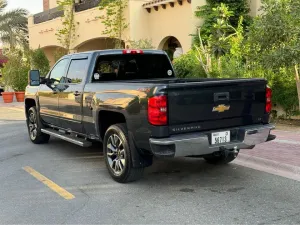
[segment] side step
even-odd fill
[[[49,129],[41,129],[41,133],[42,132],[61,139],[77,145],[78,145],[82,147],[90,147],[92,144],[92,142],[90,142],[84,139],[76,137],[71,137],[70,135],[64,134],[58,131],[51,129],[47,128]]]

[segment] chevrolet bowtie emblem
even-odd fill
[[[221,104],[223,105],[219,105],[216,107],[214,107],[212,111],[214,112],[218,112],[221,113],[229,110],[230,109],[230,105],[226,106],[228,105]]]

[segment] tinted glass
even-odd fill
[[[54,68],[52,69],[51,73],[50,78],[55,80],[59,82],[60,82],[61,78],[65,75],[65,71],[68,63],[68,59],[64,59],[62,60],[56,64]]]
[[[85,77],[86,75],[86,71],[88,64],[88,60],[86,59],[81,59],[79,60],[72,60],[70,65],[67,77],[67,82],[70,83],[81,83]]]
[[[120,55],[100,56],[97,62],[94,72],[93,78],[93,82],[101,81],[122,80],[145,79],[168,78],[174,77],[174,72],[170,62],[166,55],[148,54],[142,55]]]
[[[30,85],[33,86],[38,86],[40,83],[40,74],[38,70],[32,70],[29,72],[30,76]]]
[[[30,73],[30,80],[37,81],[41,80],[40,79],[40,74],[38,70],[31,70]]]

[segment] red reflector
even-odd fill
[[[272,109],[272,92],[271,88],[267,87],[266,88],[266,106],[265,111],[268,113],[270,113]]]
[[[135,50],[125,49],[127,50],[123,50],[123,54],[143,54],[144,53],[143,50]]]
[[[166,125],[167,125],[168,118],[167,117],[167,96],[155,96],[148,99],[148,120],[150,124],[159,126]]]

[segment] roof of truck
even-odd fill
[[[132,51],[136,51],[137,49],[108,49],[106,50],[99,50],[89,51],[77,53],[68,54],[68,56],[78,55],[87,54],[93,54],[97,53],[110,55],[108,54],[123,54],[123,51],[125,50]],[[145,49],[139,51],[143,51],[144,54],[166,54],[165,51],[161,50],[155,50],[149,49],[143,50]]]

